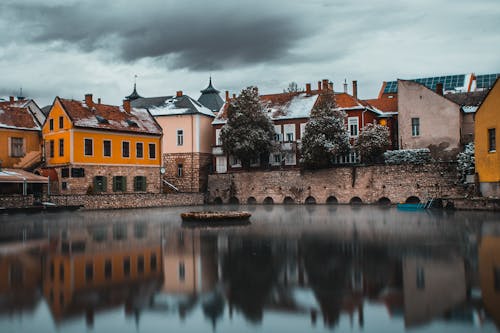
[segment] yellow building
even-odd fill
[[[500,159],[497,129],[500,130],[500,84],[498,78],[487,95],[476,113],[475,120],[475,156],[476,172],[478,173],[480,185],[480,190],[483,196],[491,196],[500,197]]]
[[[132,108],[129,100],[125,100],[123,106],[108,105],[93,101],[91,94],[87,94],[84,101],[69,100],[56,97],[42,129],[47,167],[56,170],[59,181],[59,192],[64,193],[158,192],[160,188],[161,142],[162,129],[146,109]]]
[[[1,167],[14,168],[31,169],[41,162],[42,154],[42,144],[41,127],[45,118],[41,110],[33,100],[15,100],[12,96],[9,101],[0,102],[0,148]]]

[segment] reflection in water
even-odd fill
[[[392,324],[397,332],[417,327],[429,332],[461,328],[465,331],[494,329],[500,322],[500,231],[495,222],[474,222],[496,218],[493,214],[464,213],[442,214],[401,213],[391,209],[314,206],[253,206],[252,226],[212,229],[181,229],[178,214],[182,208],[100,212],[81,212],[71,216],[55,215],[0,217],[3,242],[0,246],[0,328],[20,329],[12,318],[22,316],[26,322],[36,317],[41,304],[47,304],[50,316],[41,321],[48,331],[53,323],[65,332],[65,324],[81,319],[85,326],[96,331],[107,331],[106,325],[99,320],[120,311],[135,323],[130,330],[154,331],[173,325],[179,330],[194,331],[206,330],[208,325],[212,331],[248,330],[271,331],[276,329],[329,330],[338,328],[356,331],[379,331]],[[372,320],[376,308],[379,320]]]

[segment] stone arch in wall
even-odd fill
[[[385,197],[382,197],[377,201],[378,205],[383,206],[387,206],[391,205],[391,200],[389,198]]]
[[[307,205],[316,204],[316,200],[313,196],[309,196],[306,198],[304,203]]]
[[[213,202],[213,203],[218,205],[223,204],[223,202],[221,198],[220,197],[216,197]]]
[[[233,196],[233,197],[230,198],[228,202],[230,204],[235,205],[239,205],[240,203],[239,199],[238,198]]]
[[[247,204],[251,204],[252,205],[257,203],[257,202],[256,198],[252,196],[253,197],[249,197],[247,200]]]
[[[287,205],[294,204],[295,202],[293,198],[289,196],[286,196],[283,201],[283,204]]]
[[[359,205],[363,203],[362,199],[360,197],[354,196],[356,197],[351,198],[349,202],[352,205]]]
[[[270,205],[274,204],[274,200],[270,197],[266,197],[263,201],[263,204]]]
[[[420,203],[421,201],[419,197],[415,196],[411,196],[406,199],[405,203],[409,203],[413,204]]]
[[[338,204],[338,199],[334,196],[329,196],[326,201],[327,204],[333,205]]]

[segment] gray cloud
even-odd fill
[[[257,6],[227,4],[218,7],[210,3],[198,3],[195,7],[189,0],[183,5],[161,5],[153,2],[149,8],[147,3],[126,6],[97,1],[80,3],[45,5],[35,4],[25,5],[14,3],[0,5],[0,11],[4,13],[4,19],[15,18],[18,29],[23,31],[23,37],[40,44],[56,41],[75,46],[85,51],[106,50],[124,61],[129,62],[145,58],[164,58],[171,68],[187,68],[191,70],[218,70],[230,65],[236,67],[280,60],[289,55],[289,50],[299,41],[312,33],[317,25],[294,19],[299,14],[297,10],[273,10],[263,11]]]

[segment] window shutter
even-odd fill
[[[146,178],[144,175],[142,178],[142,191],[146,191],[147,185]]]
[[[116,176],[114,176],[113,179],[113,192],[116,192],[117,188],[116,187]]]
[[[126,192],[127,187],[126,184],[126,177],[124,176],[122,176],[122,189],[120,189],[124,192]]]
[[[93,181],[93,185],[94,193],[97,192],[99,192],[99,188],[98,183],[97,176],[94,176]]]
[[[11,157],[12,155],[12,148],[11,137],[8,137],[8,156]]]
[[[103,176],[102,186],[102,190],[103,192],[107,192],[107,177]]]

